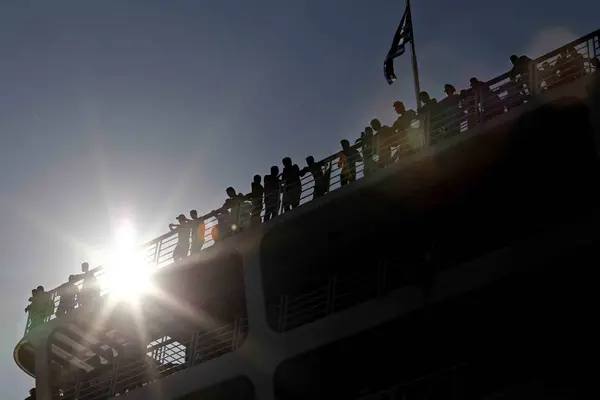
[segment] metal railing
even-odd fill
[[[80,400],[102,400],[117,396],[124,395],[128,392],[144,386],[165,377],[233,351],[240,347],[244,342],[248,332],[248,321],[246,316],[238,316],[232,323],[228,323],[218,327],[211,331],[200,331],[189,334],[187,339],[178,341],[168,336],[156,340],[149,344],[144,354],[137,357],[131,357],[115,358],[115,363],[105,365],[105,369],[99,373],[85,374],[73,383],[62,388],[63,398],[68,398]]]
[[[334,154],[318,162],[324,175],[320,182],[323,191],[330,192],[397,162],[403,157],[440,142],[449,137],[461,134],[528,102],[534,97],[570,83],[596,72],[593,60],[600,56],[600,29],[532,61],[527,72],[514,73],[508,72],[486,82],[462,91],[455,101],[443,100],[430,112],[418,116],[405,131],[397,132],[384,139],[375,134],[370,144],[364,141],[352,146],[359,151],[361,160],[356,160],[354,168],[340,161],[340,153]],[[274,201],[277,216],[283,212],[282,200],[292,197],[299,207],[324,193],[315,193],[315,180],[309,171],[301,178],[300,183],[292,186],[281,184],[274,198],[265,197],[261,202],[260,213],[253,214],[253,206],[250,201],[243,201],[229,212],[217,210],[205,215],[195,222],[165,234],[143,245],[142,249],[150,268],[161,268],[175,263],[174,256],[184,257],[199,249],[203,249],[234,234],[247,229],[253,224],[261,222],[265,214],[265,206],[269,199]],[[53,307],[41,318],[45,321],[55,318],[59,299],[58,288],[49,292]],[[191,230],[198,228],[199,224],[204,224],[204,234],[198,243],[191,243]],[[26,332],[31,328],[31,315],[27,323]]]

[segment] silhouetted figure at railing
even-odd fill
[[[191,225],[191,253],[196,254],[201,251],[205,241],[206,229],[204,219],[198,217],[197,210],[190,210],[190,216],[191,220],[187,222]]]
[[[306,158],[307,166],[303,168],[300,172],[301,176],[305,176],[308,172],[312,175],[314,182],[313,199],[320,197],[327,193],[329,187],[330,169],[324,170],[325,167],[323,161],[315,162],[314,157],[310,156]]]
[[[32,296],[30,299],[31,303],[25,310],[29,313],[30,323],[30,327],[33,328],[43,324],[47,319],[54,312],[51,298],[49,294],[45,292],[44,287],[40,285],[36,289],[32,290]]]
[[[566,83],[569,81],[578,79],[584,75],[585,75],[585,65],[584,57],[572,47],[567,47],[558,58],[557,65],[559,71],[561,83]]]
[[[557,68],[546,61],[547,62],[543,62],[539,70],[538,70],[540,81],[540,87],[542,87],[546,90],[551,90],[556,87],[559,83],[560,78],[558,72]]]
[[[342,151],[339,153],[339,157],[338,166],[341,170],[340,181],[341,186],[345,185],[356,180],[356,163],[362,161],[362,158],[356,148],[350,146],[349,140],[341,140]]]
[[[269,175],[265,175],[264,180],[264,187],[265,191],[264,196],[265,208],[264,221],[268,221],[278,215],[280,204],[279,202],[280,198],[280,191],[281,183],[279,179],[279,168],[276,166],[272,166],[270,170],[271,173]]]
[[[172,256],[174,261],[178,261],[188,256],[188,254],[190,243],[190,228],[188,219],[182,213],[176,217],[178,224],[169,223],[169,229],[172,231],[178,231],[178,236],[177,243],[173,251]]]
[[[600,60],[597,56],[596,58],[592,58],[590,61],[590,63],[593,69],[592,72],[594,73],[598,73],[600,70]]]
[[[373,148],[374,136],[372,127],[365,127],[364,131],[356,142],[358,144],[360,144],[363,158],[363,174],[366,176],[374,172],[377,168],[376,162],[373,157],[374,153]]]
[[[227,225],[224,227],[226,230],[220,229],[221,235],[227,236],[237,231],[241,228],[241,224],[246,218],[245,197],[242,193],[237,193],[233,187],[229,187],[225,190],[228,196],[221,210],[223,215],[226,215]]]
[[[293,164],[291,158],[285,157],[282,161],[283,166],[284,166],[282,174],[283,192],[283,196],[282,200],[284,213],[299,206],[302,189],[300,178],[300,172],[299,167],[295,164]]]
[[[507,88],[508,94],[507,96],[508,100],[507,108],[515,107],[523,103],[527,95],[531,93],[531,88],[529,87],[530,67],[533,62],[528,56],[522,56],[510,55],[510,61],[513,66],[509,74],[510,79],[511,81]]]
[[[445,84],[444,86],[445,98],[439,102],[439,110],[442,128],[443,137],[450,137],[460,133],[460,128],[462,113],[460,107],[460,97],[456,92],[456,88],[450,84]]]
[[[476,108],[477,113],[477,105],[480,105],[481,111],[477,120],[478,123],[503,113],[505,105],[497,95],[490,89],[489,85],[474,77],[470,79],[470,84],[472,89],[475,94]]]
[[[424,128],[429,137],[434,140],[439,137],[439,131],[441,127],[438,103],[436,99],[431,98],[427,92],[423,91],[419,95],[419,100],[422,104],[419,110],[420,123]]]
[[[464,114],[467,124],[467,129],[471,129],[475,127],[478,123],[477,100],[476,95],[473,89],[463,89],[460,93],[461,109]]]
[[[394,134],[393,129],[386,125],[382,125],[378,119],[374,119],[370,121],[371,128],[375,131],[376,135],[374,136],[376,145],[376,149],[378,157],[378,164],[379,168],[383,168],[392,163],[392,143]]]
[[[412,122],[416,117],[416,113],[412,110],[406,110],[405,105],[400,101],[396,101],[393,103],[393,107],[398,116],[398,117],[392,126],[393,131],[397,134],[398,139],[399,143],[397,143],[398,147],[398,154],[404,154],[410,151],[411,147],[408,137],[408,132],[411,126]]]
[[[100,289],[99,284],[95,276],[94,272],[89,272],[89,264],[85,261],[81,266],[82,274],[76,275],[75,281],[83,280],[80,291],[77,297],[78,298],[78,302],[81,307],[94,307],[99,300],[100,296]]]
[[[68,282],[64,284],[59,288],[58,293],[60,299],[56,314],[58,316],[67,314],[73,311],[77,303],[77,295],[79,291],[78,287],[75,285],[76,279],[76,275],[69,275]]]
[[[252,225],[261,224],[261,214],[263,207],[263,198],[265,190],[261,183],[261,175],[255,175],[252,182],[251,187],[251,193],[249,194],[249,198],[252,202],[251,223]]]

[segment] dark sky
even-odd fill
[[[123,218],[132,220],[144,240],[163,233],[176,215],[194,208],[203,214],[221,205],[227,185],[247,193],[254,173],[265,174],[286,155],[301,164],[306,156],[324,157],[338,148],[340,138],[354,139],[373,116],[391,122],[393,100],[402,99],[414,107],[410,60],[407,54],[396,62],[399,81],[390,88],[382,76],[382,63],[403,10],[403,0],[253,0],[99,0],[93,1],[3,0],[0,5],[0,263],[2,288],[0,366],[0,391],[3,399],[22,399],[33,382],[13,364],[12,350],[22,335],[26,316],[24,310],[30,290],[39,284],[51,289],[64,281],[91,252],[110,242],[113,225]],[[600,1],[515,0],[493,1],[457,0],[413,0],[413,15],[423,90],[441,98],[444,82],[465,88],[471,75],[487,80],[509,69],[508,55],[521,52],[535,57],[570,40],[599,28]]]

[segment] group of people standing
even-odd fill
[[[32,290],[32,294],[29,300],[30,304],[26,307],[25,312],[28,312],[30,317],[30,329],[43,323],[53,315],[59,316],[69,314],[77,307],[92,307],[96,305],[100,298],[100,287],[93,271],[90,271],[88,262],[84,262],[81,267],[82,273],[75,275],[70,275],[67,283],[60,286],[57,291],[59,298],[58,306],[55,308],[54,300],[50,293],[46,292],[43,286],[39,286]],[[82,280],[81,289],[76,284]]]

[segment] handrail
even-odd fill
[[[520,79],[513,79],[512,74],[507,72],[489,80],[476,89],[468,88],[456,107],[438,106],[436,112],[418,116],[403,133],[396,132],[389,138],[380,139],[379,135],[374,135],[372,145],[356,144],[351,147],[361,150],[365,161],[356,163],[355,180],[360,179],[388,165],[378,166],[381,150],[389,149],[390,165],[406,154],[412,154],[442,141],[447,137],[463,133],[488,120],[493,119],[509,110],[519,107],[541,93],[553,90],[559,86],[567,84],[583,76],[596,72],[590,63],[585,65],[586,61],[600,56],[600,30],[597,30],[533,60],[528,74]],[[147,253],[147,263],[156,269],[173,264],[172,256],[181,230],[194,229],[193,224],[182,228],[166,233],[143,244],[140,249]],[[320,161],[329,172],[328,192],[343,186],[342,177],[344,170],[338,166],[339,153],[335,153]],[[300,205],[309,202],[316,197],[313,175],[309,173],[300,179]],[[207,226],[203,246],[208,247],[214,243],[210,235],[212,229],[220,224],[216,218],[219,210],[214,210],[198,219]],[[233,221],[242,230],[252,224],[250,215],[251,205],[245,203],[238,207],[238,214],[234,216]],[[557,63],[557,56],[574,47],[581,57],[582,63],[581,70],[574,71],[573,60],[562,64]],[[54,307],[45,321],[54,318],[59,299],[57,287],[49,292]],[[277,215],[282,214],[281,195],[285,196],[289,188],[282,184],[277,195]],[[542,65],[548,61],[551,70],[541,70]],[[96,268],[92,272],[98,276],[104,272],[101,268]],[[26,326],[26,334],[31,326],[31,314]],[[263,201],[261,219],[265,211],[265,202]],[[187,255],[192,251],[188,242]]]

